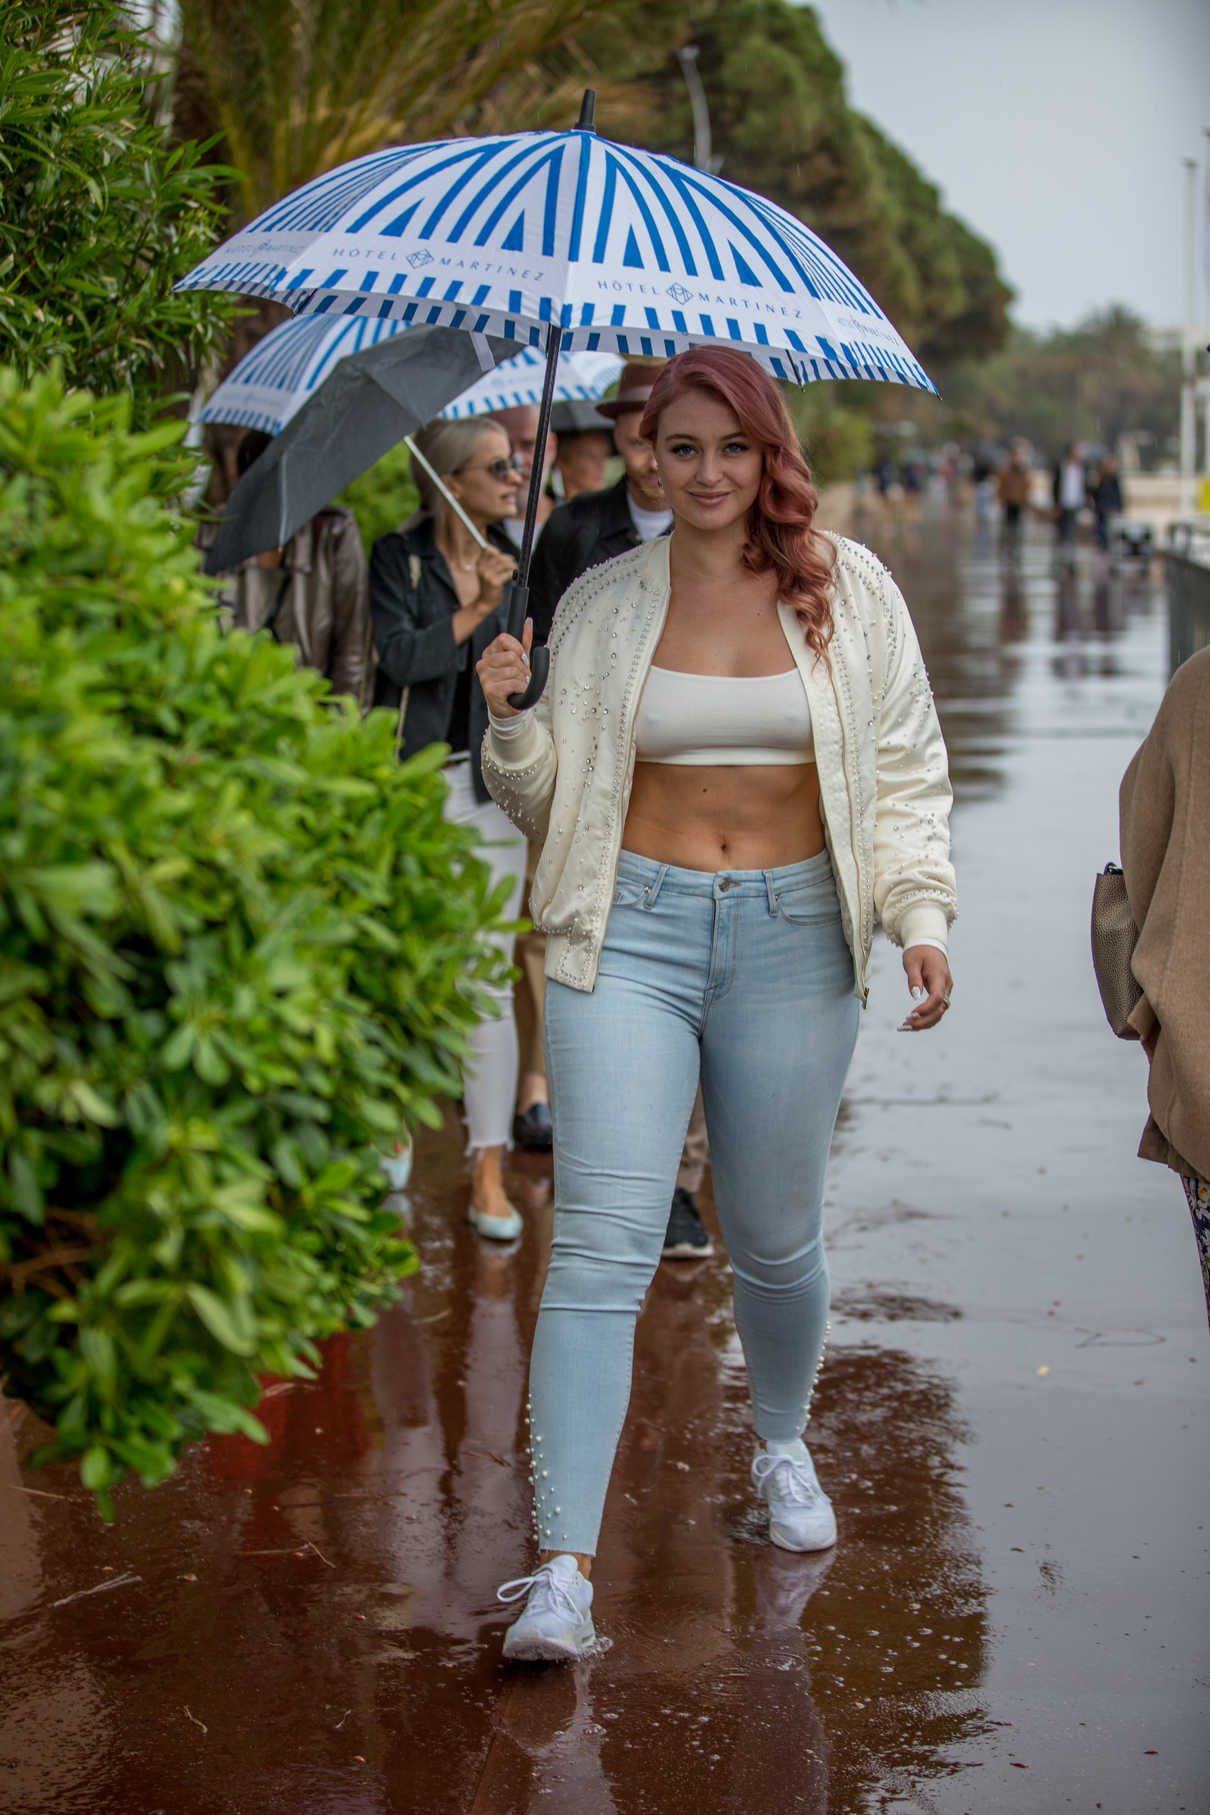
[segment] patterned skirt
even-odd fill
[[[1210,1181],[1198,1177],[1182,1175],[1182,1181],[1191,1212],[1202,1272],[1208,1315],[1210,1319]]]

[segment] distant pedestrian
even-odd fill
[[[981,547],[985,545],[990,535],[991,522],[994,514],[996,491],[996,467],[994,457],[985,445],[976,449],[972,457],[971,474],[977,536]]]
[[[1100,461],[1091,487],[1090,494],[1094,515],[1094,530],[1097,546],[1107,552],[1111,551],[1117,523],[1124,509],[1123,494],[1116,457],[1109,453]]]
[[[1021,443],[1014,443],[1007,460],[1000,468],[997,477],[997,497],[1001,510],[1002,532],[1002,546],[1005,554],[1011,558],[1020,555],[1023,518],[1030,501],[1032,485],[1032,476],[1025,448]]]
[[[366,555],[356,520],[348,510],[329,507],[304,524],[283,547],[259,553],[220,577],[220,599],[230,610],[233,624],[250,631],[265,629],[278,641],[294,648],[298,662],[325,675],[335,692],[351,697],[363,711],[370,703],[373,681],[373,662]],[[272,437],[256,429],[245,432],[235,451],[235,477],[240,478],[272,443]],[[199,545],[207,546],[215,531],[207,524],[199,536]]]
[[[1052,476],[1053,501],[1056,529],[1056,547],[1058,552],[1069,557],[1074,554],[1079,516],[1087,504],[1087,482],[1081,447],[1077,442],[1068,445]]]
[[[1192,1215],[1210,1317],[1210,812],[1210,648],[1185,661],[1172,678],[1152,728],[1124,774],[1119,799],[1122,869],[1138,938],[1131,967],[1143,993],[1129,1022],[1141,1039],[1149,1061],[1149,1116],[1138,1155],[1167,1165],[1180,1175]]]
[[[517,509],[518,466],[505,431],[488,417],[430,423],[415,439],[421,451],[489,545],[482,550],[416,461],[412,473],[422,507],[405,525],[375,542],[370,565],[372,614],[379,661],[375,703],[402,712],[400,755],[405,758],[437,742],[448,745],[446,815],[450,821],[475,827],[483,841],[478,854],[509,890],[500,912],[508,920],[519,915],[525,867],[525,843],[491,799],[483,780],[480,753],[488,712],[474,663],[504,627],[503,591],[516,566],[512,545],[501,526]],[[509,1241],[521,1232],[521,1217],[507,1197],[502,1176],[517,1089],[518,1047],[510,984],[493,991],[497,1015],[484,1017],[474,1030],[463,1082],[471,1172],[469,1220],[481,1235]]]
[[[950,797],[944,745],[909,614],[889,574],[864,548],[814,530],[817,497],[778,389],[743,352],[713,347],[679,355],[660,373],[637,428],[652,450],[676,529],[584,575],[558,607],[548,687],[535,708],[518,715],[508,701],[528,676],[528,642],[502,635],[479,661],[491,718],[483,759],[488,784],[516,822],[543,839],[534,902],[548,933],[546,1020],[555,1116],[555,1233],[529,1373],[539,1567],[499,1593],[528,1603],[504,1640],[508,1657],[571,1660],[593,1645],[591,1561],[628,1398],[636,1316],[659,1260],[668,1194],[698,1081],[706,1096],[719,1215],[731,1262],[735,1309],[760,1439],[751,1478],[769,1509],[771,1541],[788,1551],[824,1551],[836,1540],[835,1516],[801,1437],[826,1335],[829,1291],[820,1219],[828,1148],[866,990],[875,916],[903,947],[911,1033],[939,1025],[953,989],[944,947],[955,900],[947,830]]]

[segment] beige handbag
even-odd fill
[[[1138,935],[1126,891],[1124,874],[1116,864],[1109,863],[1095,879],[1091,919],[1091,940],[1093,967],[1108,1023],[1119,1039],[1138,1039],[1138,1033],[1128,1025],[1128,1018],[1143,993],[1131,969],[1131,960]]]

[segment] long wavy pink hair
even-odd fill
[[[706,391],[733,409],[746,436],[763,448],[764,469],[757,497],[750,514],[742,562],[752,573],[775,573],[780,598],[791,605],[804,629],[809,648],[823,657],[834,626],[828,594],[835,551],[812,527],[819,499],[786,408],[774,382],[749,354],[720,346],[687,350],[673,358],[660,370],[640,421],[640,434],[654,441],[662,410],[690,390]]]

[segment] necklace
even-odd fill
[[[472,556],[468,561],[455,553],[452,547],[447,551],[438,540],[438,545],[451,566],[456,566],[465,573],[469,574],[476,570],[478,561],[478,551],[473,552]]]

